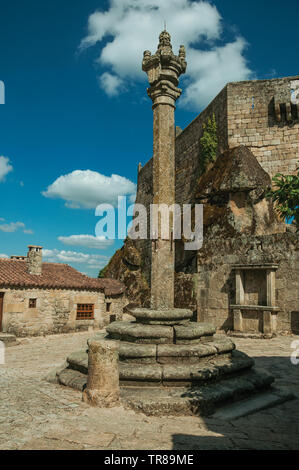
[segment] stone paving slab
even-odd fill
[[[0,449],[107,449],[111,450],[124,449],[193,450],[216,449],[281,449],[290,450],[299,449],[299,400],[294,400],[260,412],[234,420],[223,420],[212,418],[201,418],[192,416],[180,417],[150,417],[122,408],[104,409],[92,408],[81,401],[81,392],[47,382],[43,379],[53,368],[61,366],[69,354],[86,346],[86,340],[91,335],[85,332],[66,335],[57,335],[44,338],[29,338],[17,347],[9,347],[6,352],[6,364],[0,366]],[[255,359],[256,365],[276,377],[276,386],[285,386],[299,398],[299,365],[293,365],[290,360],[291,344],[299,336],[287,336],[267,340],[236,338],[237,348]]]

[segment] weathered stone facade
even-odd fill
[[[110,318],[113,314],[114,319],[121,320],[123,309],[125,304],[122,295],[116,296],[107,296],[103,293],[88,291],[83,291],[56,289],[0,289],[4,293],[3,316],[3,321],[2,328],[4,332],[12,333],[19,337],[26,336],[35,336],[85,330],[89,328],[96,329],[102,328],[110,323]],[[76,319],[77,309],[77,304],[94,304],[94,319],[86,320],[80,320]],[[37,304],[36,308],[29,308],[29,298],[33,298],[37,300]],[[109,312],[106,307],[107,302],[111,304]]]
[[[13,334],[20,337],[29,336],[35,336],[102,328],[113,321],[122,319],[123,309],[127,302],[124,292],[125,288],[123,284],[111,279],[95,279],[87,277],[69,266],[57,263],[42,263],[42,248],[30,246],[27,258],[14,256],[10,259],[0,260],[0,288],[1,300],[0,331]]]
[[[277,122],[274,107],[274,97],[278,95],[289,95],[290,99],[292,83],[299,79],[299,76],[279,79],[229,83],[201,113],[181,132],[176,136],[176,149],[175,158],[176,176],[175,180],[176,202],[180,204],[191,202],[199,174],[199,166],[201,150],[200,142],[203,132],[203,125],[214,113],[217,122],[218,142],[218,155],[231,148],[241,145],[248,146],[258,160],[264,170],[272,177],[278,172],[293,174],[298,166],[299,138],[299,119],[298,110],[293,112],[291,122],[282,116],[282,121]],[[152,193],[152,159],[145,166],[140,169],[138,176],[138,193],[137,202],[147,204]]]
[[[293,174],[298,166],[299,142],[299,112],[298,105],[291,104],[291,91],[294,86],[294,82],[298,81],[299,76],[278,79],[250,81],[227,84],[227,114],[228,146],[245,145],[249,147],[257,158],[261,165],[272,178],[276,173]],[[282,103],[280,121],[275,108],[275,102]],[[286,112],[289,105],[291,110],[290,115]]]
[[[198,276],[196,273],[197,303],[198,320],[212,322],[218,329],[234,330],[232,305],[236,304],[235,275],[233,269],[233,264],[258,264],[275,263],[279,266],[276,271],[276,282],[275,303],[278,308],[277,317],[277,333],[295,331],[295,326],[299,314],[298,310],[299,300],[299,242],[297,234],[287,233],[259,236],[243,236],[224,240],[220,239],[211,239],[205,243],[202,249],[198,253]],[[260,305],[266,305],[265,293],[266,289],[265,273],[255,270],[248,279],[245,303],[252,306],[252,310],[245,313],[244,318],[244,331],[255,333],[263,333],[261,326],[261,316],[263,311],[257,311],[254,307]]]

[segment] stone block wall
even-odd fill
[[[275,99],[286,104],[291,102],[291,90],[295,81],[299,79],[299,76],[278,79],[250,81],[231,83],[227,84],[227,116],[228,144],[230,148],[240,145],[248,146],[252,151],[265,171],[272,177],[279,172],[286,174],[294,173],[299,164],[299,108],[292,105],[292,118],[288,121],[286,112],[279,123],[275,113]]]
[[[105,302],[104,311],[104,315],[101,313],[99,320],[99,327],[105,326],[109,323],[113,321],[121,320],[122,318],[123,310],[127,302],[122,294],[121,295],[105,296],[104,304]]]
[[[218,156],[227,149],[228,136],[227,131],[227,85],[204,110],[176,137],[176,202],[180,204],[188,204],[192,200],[197,181],[199,177],[200,147],[200,140],[203,134],[203,126],[214,113],[216,118],[218,133]]]
[[[102,328],[110,323],[110,314],[116,315],[116,319],[121,319],[124,305],[124,299],[122,295],[118,296],[105,297],[105,293],[90,291],[82,291],[55,289],[0,289],[4,294],[3,317],[3,331],[20,337],[29,336],[35,336],[60,333],[81,330],[86,330],[90,327],[95,329]],[[78,302],[80,304],[94,304],[94,320],[76,320]],[[29,299],[37,299],[36,304],[36,308],[29,308]],[[107,313],[106,303],[111,303],[110,311]]]
[[[290,332],[292,323],[296,317],[299,309],[299,242],[297,234],[287,233],[268,235],[256,237],[241,237],[224,240],[220,239],[205,241],[203,247],[198,253],[198,276],[197,287],[198,321],[212,322],[218,329],[233,330],[233,316],[230,306],[236,304],[235,293],[235,276],[232,268],[233,264],[277,263],[279,265],[276,274],[276,305],[280,308],[277,317],[277,332]],[[252,290],[247,300],[251,305],[262,298],[264,293]],[[253,271],[250,276],[255,276]],[[260,279],[256,279],[256,285]],[[262,276],[259,271],[258,276]]]
[[[299,120],[298,109],[292,111],[292,121],[288,121],[282,117],[282,122],[277,122],[274,106],[274,98],[278,96],[280,101],[290,100],[292,84],[299,79],[299,76],[278,79],[249,81],[228,83],[225,87],[205,109],[176,137],[176,179],[175,184],[176,202],[180,204],[188,203],[192,200],[199,175],[200,147],[200,139],[203,133],[202,125],[215,113],[218,129],[218,154],[222,153],[229,148],[244,145],[250,148],[263,168],[271,177],[278,172],[289,174],[294,173],[299,164]],[[139,173],[138,178],[138,185],[137,202],[148,206],[152,201],[152,160],[149,160]]]

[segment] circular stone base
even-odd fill
[[[183,324],[189,322],[193,315],[192,311],[188,309],[170,308],[172,309],[152,309],[140,308],[136,308],[129,311],[130,314],[134,316],[139,323],[157,325],[165,325],[169,326]]]
[[[172,388],[154,387],[121,387],[121,402],[126,407],[145,414],[149,416],[184,416],[188,415],[207,416],[212,415],[219,406],[238,401],[269,389],[275,378],[263,372],[253,370],[236,377],[233,377],[222,381],[199,387],[176,387]]]

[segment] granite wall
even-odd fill
[[[216,239],[205,241],[203,247],[198,253],[197,307],[198,321],[212,322],[218,329],[233,330],[233,317],[230,305],[236,304],[235,293],[235,276],[231,265],[240,264],[274,263],[279,265],[276,274],[276,306],[280,307],[277,316],[277,332],[290,332],[297,321],[299,306],[299,242],[298,235],[288,232],[276,234],[254,237],[243,236],[224,240]],[[246,298],[247,302],[254,304],[258,297],[263,295],[264,283],[262,279],[263,274],[258,271],[254,284],[256,288],[250,291],[250,299]]]
[[[291,91],[295,86],[299,86],[299,76],[278,79],[251,81],[231,83],[227,84],[227,112],[228,146],[246,145],[250,148],[264,169],[272,177],[279,172],[286,174],[294,173],[299,164],[299,105],[291,104]],[[280,122],[275,108],[275,104],[281,108]],[[289,106],[290,112],[286,113]]]
[[[110,316],[115,314],[115,319],[121,319],[125,300],[123,295],[119,295],[108,297],[103,293],[91,291],[82,291],[55,289],[0,289],[4,294],[3,317],[3,322],[2,326],[4,332],[11,333],[21,337],[28,336],[37,336],[83,330],[90,328],[98,329],[103,327],[110,323]],[[80,304],[94,304],[94,320],[76,320],[78,302]],[[36,308],[29,308],[29,299],[36,299]],[[110,307],[105,306],[108,303]]]
[[[200,142],[203,132],[202,125],[215,113],[218,129],[218,156],[226,150],[240,145],[244,145],[250,148],[263,168],[271,177],[278,172],[289,174],[294,173],[299,164],[299,108],[292,105],[291,120],[287,121],[287,115],[282,113],[281,122],[277,121],[274,105],[275,101],[283,102],[291,99],[291,90],[297,80],[299,85],[299,76],[278,79],[237,82],[229,83],[201,113],[181,132],[176,135],[176,178],[175,187],[177,203],[182,204],[191,202],[199,175]],[[137,202],[148,206],[152,200],[152,159],[138,173],[138,183]]]

